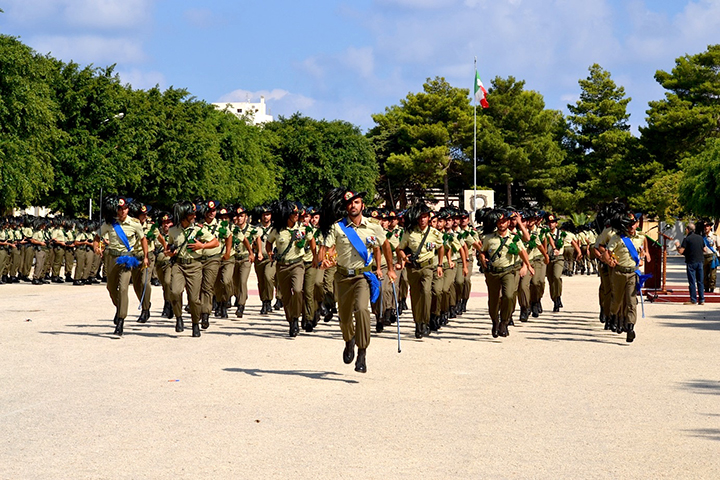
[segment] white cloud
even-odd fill
[[[150,21],[153,7],[156,0],[8,0],[3,6],[7,16],[15,23],[30,26],[41,24],[52,25],[57,31],[67,27],[95,30],[112,29],[129,29],[134,30]]]
[[[139,39],[106,37],[98,35],[81,35],[77,36],[40,36],[29,39],[28,44],[41,54],[51,53],[53,57],[68,61],[72,60],[78,63],[110,64],[115,63],[136,63],[144,61],[146,57],[143,51],[142,43]]]
[[[132,69],[128,71],[118,71],[122,84],[130,84],[135,89],[141,89],[146,90],[158,86],[163,90],[166,88],[167,84],[166,78],[161,72],[151,71],[147,72],[137,69]]]
[[[399,7],[409,9],[432,9],[447,8],[452,6],[457,3],[458,0],[376,0],[375,3],[379,6],[384,7],[382,6]]]

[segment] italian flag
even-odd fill
[[[487,100],[487,91],[484,86],[480,78],[479,74],[476,69],[475,79],[474,92],[474,97],[477,102],[484,108],[488,108],[489,104]]]

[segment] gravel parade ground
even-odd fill
[[[282,311],[260,317],[257,292],[251,292],[244,319],[213,319],[201,338],[192,338],[188,313],[185,332],[176,334],[173,320],[161,319],[162,290],[154,287],[152,315],[147,324],[137,324],[137,301],[131,289],[131,309],[122,338],[112,335],[114,310],[104,285],[91,286],[13,284],[0,286],[0,479],[289,478],[401,479],[490,478],[593,479],[720,478],[720,303],[697,306],[645,303],[645,319],[638,319],[636,342],[627,344],[624,336],[604,330],[598,318],[597,276],[564,277],[563,311],[554,314],[546,291],[544,314],[521,325],[516,316],[508,338],[491,338],[484,277],[476,272],[468,312],[428,338],[416,341],[409,311],[401,317],[402,353],[398,353],[395,326],[373,336],[367,358],[368,372],[363,375],[341,361],[344,344],[336,319],[289,339]],[[682,258],[671,258],[669,284],[685,284]],[[253,272],[248,285],[258,288]]]

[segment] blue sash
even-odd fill
[[[714,269],[720,266],[720,262],[718,258],[718,254],[716,250],[712,247],[708,240],[708,239],[705,235],[703,238],[706,247],[710,250],[713,255],[713,259],[710,266],[711,269]]]
[[[642,274],[639,268],[636,268],[635,272],[637,280],[636,283],[636,293],[640,295],[641,300],[642,318],[645,318],[644,311],[644,304],[642,294],[642,288],[644,284],[647,280],[653,276],[652,274]],[[620,236],[627,249],[631,257],[636,263],[636,267],[639,267],[640,260],[638,251],[628,236]]]
[[[140,261],[135,257],[131,255],[124,255],[116,258],[116,264],[123,266],[127,268],[135,268],[140,265]],[[128,252],[132,252],[132,246],[130,246],[128,237],[117,220],[113,220],[112,225],[118,237],[128,251]]]
[[[364,242],[360,238],[354,228],[350,224],[349,218],[347,218],[339,223],[349,241],[363,260],[366,267],[372,262],[373,258],[372,253],[368,252]],[[379,297],[380,291],[381,283],[377,276],[372,272],[364,272],[363,274],[369,284],[370,290],[371,302],[375,303]]]

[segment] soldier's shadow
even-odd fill
[[[270,370],[251,368],[225,368],[224,371],[238,373],[243,373],[255,377],[261,377],[265,375],[276,375],[299,376],[315,380],[324,380],[355,384],[360,383],[356,380],[341,378],[333,378],[341,375],[335,372],[323,371],[297,370]]]

